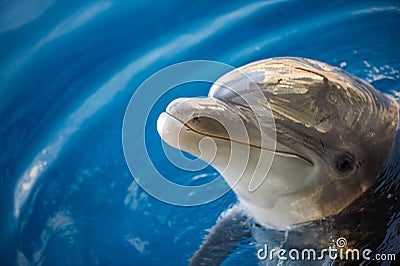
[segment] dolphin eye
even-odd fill
[[[344,153],[339,156],[336,161],[336,167],[338,170],[339,171],[343,173],[348,172],[354,169],[354,157],[351,155],[347,153]]]

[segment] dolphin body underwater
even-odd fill
[[[341,69],[313,60],[301,58],[273,58],[248,64],[224,75],[211,87],[208,98],[183,98],[174,100],[159,117],[157,128],[162,139],[170,145],[190,153],[210,163],[224,178],[236,194],[239,204],[223,213],[200,248],[191,259],[191,265],[219,265],[241,243],[253,237],[259,247],[266,243],[270,249],[309,248],[321,249],[332,245],[335,239],[342,237],[347,239],[347,248],[368,248],[375,252],[400,254],[400,207],[397,203],[400,183],[399,106],[395,99],[376,90],[371,85]],[[324,257],[323,262],[342,264],[355,262]],[[265,263],[282,264],[294,262],[280,260],[275,257]],[[202,142],[205,138],[212,141]]]

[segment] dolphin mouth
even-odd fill
[[[186,123],[180,119],[170,112],[169,113],[168,109],[159,116],[161,117],[164,115],[174,120],[186,128],[186,129],[203,136],[226,141],[233,142],[244,145],[247,145],[251,147],[273,153],[276,155],[283,157],[300,159],[312,167],[314,164],[310,159],[300,154],[291,151],[287,151],[275,149],[276,150],[266,148],[259,145],[234,139],[230,139],[230,138],[218,135],[208,133],[200,131]],[[162,126],[158,125],[157,127],[160,134],[162,134]],[[290,148],[283,144],[280,144],[289,150]],[[164,119],[165,121],[165,116]]]

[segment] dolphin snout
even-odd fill
[[[170,103],[166,109],[166,113],[182,123],[183,124],[190,129],[206,136],[211,136],[229,139],[229,136],[226,129],[229,123],[234,123],[235,117],[238,121],[237,116],[232,115],[232,111],[223,103],[217,99],[207,98],[179,98]]]
[[[205,142],[201,144],[203,139],[210,137],[229,140],[229,136],[224,126],[219,121],[225,122],[223,115],[228,115],[227,108],[221,103],[214,99],[206,98],[180,98],[173,101],[167,106],[166,111],[159,116],[157,123],[157,129],[159,134],[163,140],[173,147],[183,150],[201,158],[206,161],[211,162],[215,154],[215,144]],[[201,145],[203,145],[204,150],[201,150]]]
[[[167,106],[165,114],[177,121],[187,129],[205,136],[234,141],[241,143],[251,144],[259,147],[264,146],[271,148],[273,147],[264,143],[265,141],[269,142],[273,134],[264,133],[264,141],[261,137],[260,127],[251,110],[242,110],[217,98],[206,97],[202,98],[180,98],[173,101]]]

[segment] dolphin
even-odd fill
[[[378,91],[365,81],[340,69],[321,62],[309,59],[284,57],[263,60],[248,64],[226,74],[214,83],[207,98],[182,98],[172,101],[158,119],[157,129],[162,139],[171,146],[192,154],[210,163],[224,178],[236,194],[241,207],[256,223],[266,227],[279,230],[337,215],[358,199],[370,189],[384,170],[392,150],[399,121],[399,107],[395,99]],[[227,215],[232,221],[232,213]]]

